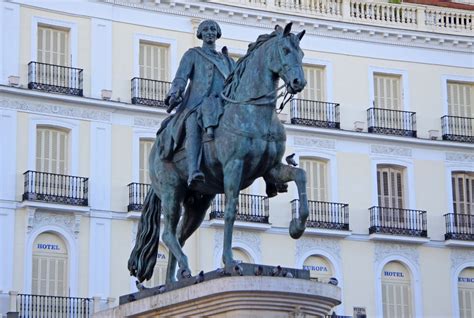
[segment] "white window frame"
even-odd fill
[[[466,262],[461,264],[455,268],[452,269],[451,287],[452,303],[452,317],[460,317],[459,303],[458,282],[458,278],[460,273],[465,269],[469,267],[474,267],[474,261],[470,262]]]
[[[441,81],[442,103],[443,114],[440,117],[444,116],[449,114],[448,95],[448,82],[462,82],[474,84],[474,76],[470,77],[470,76],[445,75],[444,75],[441,77]]]
[[[28,135],[29,139],[28,146],[28,157],[27,170],[36,171],[36,133],[38,126],[47,126],[56,127],[59,129],[64,129],[69,131],[68,157],[69,161],[67,164],[69,169],[68,175],[78,176],[79,149],[79,121],[60,118],[54,118],[43,116],[35,116],[30,118]]]
[[[138,183],[140,174],[139,168],[140,156],[140,139],[149,139],[156,140],[156,131],[148,129],[140,129],[136,128],[133,130],[132,145],[132,182]]]
[[[392,165],[401,167],[404,171],[403,175],[404,179],[403,182],[404,190],[403,194],[404,196],[404,209],[416,209],[416,201],[415,182],[413,162],[411,161],[392,158],[378,157],[373,157],[371,161],[371,171],[373,183],[372,188],[372,202],[371,206],[378,206],[377,176],[377,169],[379,165],[389,166]]]
[[[31,61],[37,61],[37,32],[39,24],[55,27],[64,28],[69,30],[69,45],[70,63],[71,61],[70,67],[77,68],[78,48],[78,28],[77,24],[73,22],[33,16],[31,26]]]
[[[176,39],[166,38],[162,37],[143,34],[139,33],[134,33],[133,54],[134,58],[133,63],[133,77],[139,77],[140,73],[139,61],[140,47],[140,42],[143,41],[150,42],[157,45],[161,45],[168,46],[169,52],[168,56],[169,58],[168,73],[168,77],[171,81],[176,73],[178,64],[177,57],[177,43]]]
[[[370,66],[368,70],[369,82],[369,98],[368,102],[369,108],[374,107],[375,94],[374,81],[374,75],[382,73],[382,74],[386,74],[390,76],[400,76],[401,94],[403,95],[401,100],[402,104],[401,111],[410,111],[409,81],[408,72],[405,70],[385,68]]]
[[[419,268],[411,261],[404,256],[399,254],[387,256],[383,259],[375,264],[375,295],[376,317],[383,317],[382,287],[382,273],[384,268],[387,263],[394,261],[398,262],[405,266],[410,273],[411,279],[410,285],[412,292],[412,309],[413,317],[424,317],[423,312],[423,308],[421,284],[421,277]]]

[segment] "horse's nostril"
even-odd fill
[[[293,80],[293,84],[296,85],[300,84],[299,83],[299,81],[297,78]]]

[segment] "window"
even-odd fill
[[[241,263],[254,263],[254,262],[247,252],[242,249],[238,248],[232,248],[233,257],[236,262]]]
[[[68,296],[68,253],[67,248],[63,240],[55,234],[49,233],[41,233],[36,239],[34,243],[33,250],[32,286],[32,294],[38,295],[61,296]]]
[[[301,92],[300,97],[302,99],[316,101],[325,101],[326,98],[325,93],[325,71],[324,67],[310,66],[305,65],[303,68],[304,74],[307,84],[303,91]]]
[[[452,172],[453,208],[453,213],[466,214],[474,214],[474,173],[470,172]]]
[[[65,29],[43,25],[38,25],[37,42],[37,61],[41,63],[46,63],[55,65],[68,66],[70,65],[69,47],[69,31]]]
[[[386,74],[374,73],[374,107],[378,108],[394,110],[402,110],[402,103],[401,76]]]
[[[447,86],[448,92],[448,116],[455,116],[473,118],[474,88],[474,84],[470,83],[448,82]]]
[[[51,127],[38,126],[36,133],[36,169],[41,172],[53,173],[67,175],[68,171],[69,136],[67,131]]]
[[[160,243],[158,247],[158,251],[157,258],[152,277],[149,281],[146,281],[145,286],[150,288],[162,285],[166,283],[166,274],[169,254],[167,248]]]
[[[404,265],[393,260],[385,265],[382,272],[382,293],[383,315],[384,318],[404,318],[413,317],[412,310],[413,312],[412,303],[411,280],[410,273]]]
[[[139,182],[142,183],[151,184],[151,181],[149,175],[149,164],[148,162],[151,149],[153,145],[153,140],[145,139],[140,139],[139,152],[140,155],[139,160]]]
[[[389,166],[379,165],[377,168],[377,181],[378,203],[380,207],[395,208],[404,209],[404,191],[403,168],[394,166]]]
[[[307,188],[306,188],[309,200],[320,201],[328,201],[329,196],[328,183],[328,166],[327,161],[323,160],[309,159],[301,159],[301,167],[306,171],[307,177]]]
[[[305,260],[303,264],[303,269],[310,271],[310,279],[318,281],[327,283],[332,276],[333,276],[333,272],[331,264],[325,257],[318,255],[312,255]]]
[[[139,76],[142,78],[164,81],[168,81],[168,73],[169,75],[168,66],[169,62],[168,51],[168,47],[144,41],[140,41],[139,56]]]
[[[474,267],[465,268],[458,276],[458,286],[459,308],[460,318],[472,318],[474,315]]]

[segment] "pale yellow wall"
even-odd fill
[[[279,265],[283,267],[290,267],[294,268],[295,266],[294,252],[296,248],[296,241],[292,239],[289,235],[283,235],[271,234],[270,233],[261,235],[261,244],[260,248],[262,253],[262,263],[266,265],[272,265],[274,266]]]
[[[112,127],[111,168],[111,209],[114,211],[126,211],[126,207],[128,204],[128,190],[127,186],[132,180],[132,156],[137,154],[132,154],[132,129],[129,127],[118,125],[113,125]]]

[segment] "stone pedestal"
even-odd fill
[[[139,297],[130,297],[131,301],[123,302],[117,307],[94,314],[95,318],[130,317],[179,317],[190,316],[239,317],[325,317],[333,307],[341,303],[341,292],[339,287],[329,284],[303,279],[284,277],[252,276],[228,276],[194,284],[143,298]]]

